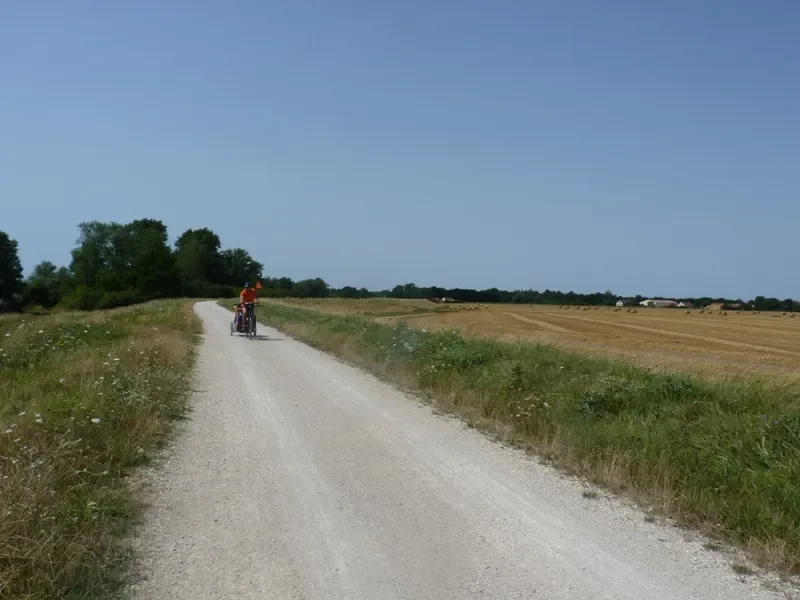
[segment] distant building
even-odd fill
[[[652,299],[648,299],[640,302],[639,304],[644,307],[672,308],[679,306],[676,302],[672,300]]]
[[[678,303],[678,308],[693,308],[693,304],[691,302],[687,301],[683,301]]]
[[[616,303],[616,306],[619,307],[623,307],[625,304],[622,300],[618,300]]]
[[[718,302],[716,303],[712,303],[705,307],[707,311],[708,310],[715,311],[719,311],[723,310],[724,306],[724,303]]]

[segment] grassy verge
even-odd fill
[[[561,467],[614,490],[627,493],[656,512],[670,516],[709,535],[742,546],[758,564],[786,573],[800,573],[800,398],[797,387],[759,382],[712,382],[677,374],[657,374],[617,361],[585,357],[543,345],[506,343],[465,338],[455,332],[428,333],[405,326],[380,325],[366,318],[335,316],[268,302],[262,306],[258,317],[295,337],[365,367],[385,378],[426,393],[440,408],[462,416],[472,425],[501,435],[506,440],[547,457]]]
[[[139,508],[124,480],[133,467],[146,461],[164,440],[172,421],[185,413],[187,379],[193,356],[192,343],[201,326],[186,301],[164,301],[112,311],[92,313],[62,313],[50,316],[17,315],[0,317],[0,599],[105,598],[117,591],[126,551],[122,539]]]

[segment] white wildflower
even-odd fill
[[[21,417],[26,415],[26,411],[24,411],[18,414],[20,415],[17,415]]]
[[[43,330],[39,330],[38,332],[39,334],[43,334],[44,332]]]
[[[13,430],[9,428],[10,429],[6,429],[4,433],[6,434],[10,434],[14,431]]]
[[[43,423],[43,419],[42,418],[38,418],[34,421],[37,421],[35,422],[41,424]]]
[[[99,424],[101,421],[101,419],[96,417],[94,418],[92,418],[91,421],[94,424]]]
[[[6,337],[10,337],[11,335],[10,333],[6,333],[5,336]]]
[[[60,384],[64,384],[66,381],[66,379],[64,378],[60,378],[59,381]]]
[[[114,362],[118,362],[121,360],[118,358],[114,358],[114,360],[113,358]]]

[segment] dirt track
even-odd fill
[[[229,312],[208,302],[196,306],[207,331],[200,352],[192,418],[154,481],[153,505],[138,544],[144,581],[135,588],[134,598],[203,600],[271,598],[352,599],[604,599],[781,599],[752,577],[739,581],[724,555],[707,550],[676,528],[646,522],[643,514],[615,500],[584,498],[579,483],[491,441],[453,419],[435,416],[428,407],[359,371],[269,329],[260,331],[268,337],[253,341],[228,336]]]

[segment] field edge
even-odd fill
[[[190,299],[157,301],[125,308],[92,312],[61,312],[46,316],[18,315],[0,320],[0,340],[5,339],[5,369],[0,378],[0,391],[5,396],[0,411],[0,423],[15,433],[0,440],[0,455],[9,455],[17,466],[36,455],[36,461],[9,472],[0,489],[12,508],[28,506],[29,519],[0,519],[0,596],[30,600],[59,597],[71,600],[102,597],[125,597],[135,558],[131,541],[147,505],[138,481],[146,466],[154,468],[176,432],[175,426],[190,410],[190,383],[203,327]],[[31,482],[33,468],[43,475],[34,486]]]

